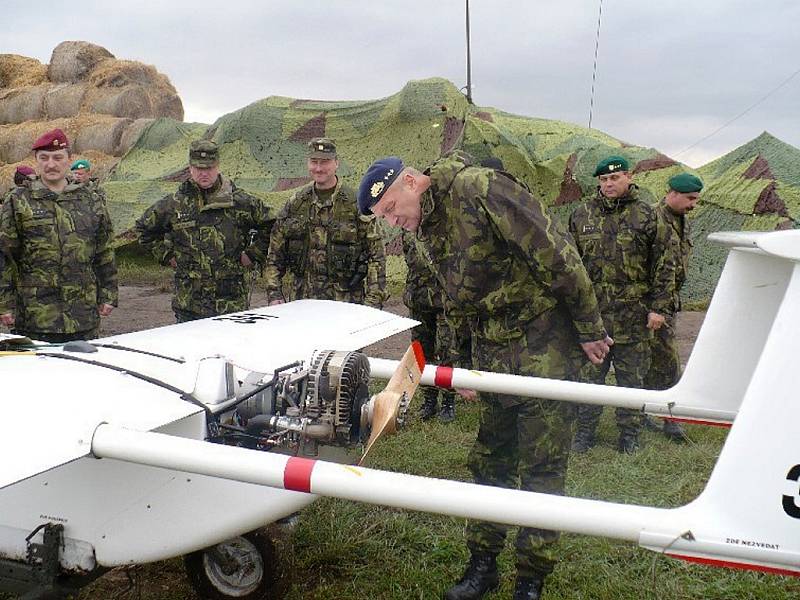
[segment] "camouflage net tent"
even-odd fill
[[[373,159],[394,153],[410,164],[424,166],[451,149],[462,148],[480,160],[491,156],[502,159],[507,170],[528,184],[563,219],[574,209],[576,202],[594,193],[596,183],[592,173],[598,161],[609,154],[621,154],[631,161],[636,182],[652,203],[666,194],[668,178],[688,168],[653,149],[630,145],[598,131],[558,121],[518,116],[494,109],[472,106],[452,83],[441,78],[409,82],[399,93],[379,100],[330,102],[271,96],[224,116],[210,126],[160,119],[148,125],[105,182],[117,231],[127,230],[144,208],[178,186],[188,176],[187,159],[189,140],[200,138],[213,139],[221,146],[221,169],[238,184],[277,209],[297,187],[309,181],[305,165],[306,144],[312,138],[325,135],[336,140],[340,156],[340,176],[354,186]],[[695,212],[695,249],[686,296],[688,300],[708,300],[718,277],[725,254],[724,249],[708,244],[704,238],[709,232],[727,229],[771,229],[794,226],[800,207],[797,177],[800,151],[766,134],[696,172],[707,182],[704,205]],[[395,231],[386,231],[390,252],[399,252]]]

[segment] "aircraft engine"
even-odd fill
[[[254,436],[260,441],[255,445],[263,448],[279,446],[295,450],[302,446],[304,454],[316,454],[317,444],[353,447],[363,441],[366,426],[362,424],[362,408],[369,403],[370,398],[368,386],[370,370],[368,358],[360,352],[323,350],[315,352],[306,369],[296,368],[276,372],[270,386],[264,387],[264,374],[252,373],[242,384],[241,390],[253,394],[237,406],[231,422],[242,427],[248,436]]]

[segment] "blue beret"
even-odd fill
[[[594,176],[604,175],[622,171],[629,171],[629,162],[623,157],[615,155],[616,156],[611,156],[604,159],[599,162],[594,172]]]
[[[400,174],[404,168],[404,162],[398,157],[391,156],[376,160],[368,169],[359,186],[357,197],[358,211],[363,215],[372,214],[371,208],[380,200],[384,193]]]
[[[686,172],[683,172],[670,178],[668,182],[670,189],[680,193],[689,193],[700,192],[703,188],[703,183],[701,179],[696,176]]]

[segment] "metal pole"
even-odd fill
[[[466,95],[468,101],[471,105],[473,102],[472,96],[471,73],[471,61],[470,38],[470,21],[469,0],[466,0],[466,62],[467,72]]]

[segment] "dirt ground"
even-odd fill
[[[174,323],[174,316],[170,306],[171,294],[151,287],[121,286],[119,307],[107,318],[103,319],[101,327],[101,337],[156,327]],[[685,364],[704,317],[705,312],[683,312],[678,315],[676,327],[682,363]],[[410,339],[409,333],[394,336],[367,348],[368,355],[383,358],[399,358],[407,347]],[[406,316],[408,311],[399,298],[392,298],[385,308],[389,311]],[[264,306],[266,302],[265,294],[255,291],[251,304],[255,307]]]

